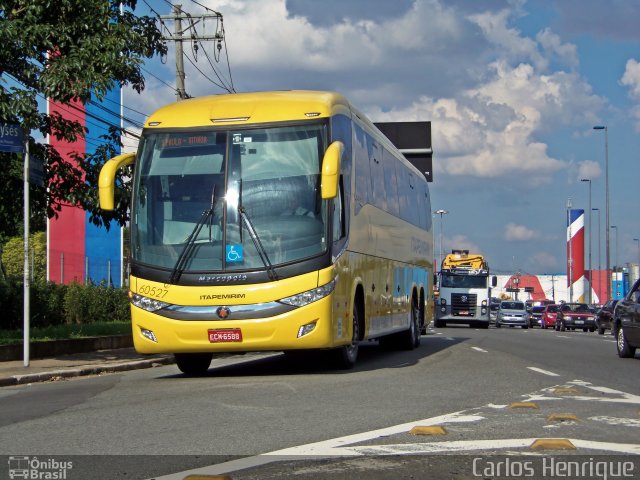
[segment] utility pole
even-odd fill
[[[573,301],[573,265],[572,240],[571,217],[571,207],[572,209],[571,199],[569,198],[567,202],[567,208],[568,242],[568,272],[569,294],[569,300],[571,304]]]
[[[201,22],[203,26],[206,18],[214,18],[222,22],[222,14],[216,12],[197,15],[191,15],[183,11],[180,5],[174,5],[173,15],[165,16],[160,16],[161,20],[174,20],[174,31],[173,35],[163,36],[163,40],[174,41],[176,49],[176,95],[178,100],[189,98],[186,92],[185,81],[183,41],[201,41],[212,40],[218,42],[216,47],[218,51],[222,49],[223,30],[216,30],[215,35],[198,35],[194,27]],[[188,26],[183,29],[182,24],[182,20],[186,21]]]

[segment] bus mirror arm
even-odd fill
[[[99,196],[100,208],[104,210],[114,210],[114,201],[115,179],[117,170],[123,167],[134,163],[135,159],[135,153],[127,153],[115,157],[106,162],[100,171],[98,184],[99,188]]]
[[[338,191],[338,183],[340,170],[341,158],[344,151],[344,144],[339,141],[335,141],[330,144],[325,153],[322,162],[321,185],[321,195],[322,199],[327,199],[336,198]]]

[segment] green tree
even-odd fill
[[[140,69],[145,59],[167,51],[153,17],[135,15],[136,0],[0,0],[0,103],[0,122],[19,123],[25,132],[38,131],[42,137],[50,135],[58,139],[72,142],[88,133],[78,121],[66,120],[56,113],[39,112],[38,102],[48,98],[71,107],[90,102],[92,93],[99,101],[112,87],[128,85],[140,93],[144,88],[144,77]],[[79,206],[90,212],[92,221],[97,225],[106,224],[115,217],[122,225],[126,222],[128,203],[125,195],[120,195],[116,212],[103,212],[98,208],[96,199],[97,175],[100,166],[113,155],[119,145],[120,129],[112,129],[106,139],[107,143],[89,158],[81,151],[75,155],[78,165],[64,157],[48,144],[37,142],[29,135],[30,154],[45,160],[45,175],[48,189],[37,191],[36,199],[49,217],[55,216],[63,204]],[[20,221],[5,221],[4,216],[15,216],[15,209],[0,210],[0,239],[16,234]],[[4,189],[0,189],[0,205],[15,201]],[[9,157],[15,160],[16,154],[0,153],[0,162],[7,162]],[[14,167],[7,175],[15,180],[18,173]],[[20,189],[11,193],[13,198]]]
[[[24,241],[22,237],[13,237],[3,246],[2,257],[2,261],[7,277],[15,279],[22,279],[24,268]],[[42,282],[46,281],[46,232],[38,232],[30,235],[29,241],[30,251],[29,253],[31,277],[34,281]]]
[[[24,223],[23,214],[23,154],[3,154],[0,160],[0,245],[4,244],[11,237],[22,235]],[[46,226],[46,206],[45,189],[30,184],[30,204],[31,208],[30,227],[32,231],[43,231]]]

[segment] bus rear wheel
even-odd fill
[[[189,376],[202,376],[208,371],[213,355],[212,353],[176,353],[174,355],[176,363],[181,372]]]

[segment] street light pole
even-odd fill
[[[618,227],[615,225],[611,225],[610,229],[615,229],[615,266],[614,264],[612,271],[613,269],[612,277],[613,275],[612,284],[615,279],[616,283],[616,287],[617,287],[618,275],[617,277],[618,265]],[[613,296],[614,292],[612,290],[612,297],[611,297],[613,300]]]
[[[440,245],[440,266],[443,259],[443,215],[450,213],[446,210],[442,209],[437,209],[434,213],[438,215],[440,215],[440,237],[439,241]]]
[[[596,207],[591,209],[598,212],[598,279],[597,284],[599,289],[601,281],[601,234],[600,209]],[[603,303],[599,294],[598,296],[599,303]]]
[[[607,301],[611,300],[611,283],[610,260],[610,226],[609,203],[609,172],[608,149],[608,126],[598,125],[592,128],[596,130],[604,130],[605,136],[605,241],[606,263],[607,298]]]
[[[618,268],[618,227],[615,225],[611,225],[610,229],[615,229],[615,263],[613,267],[613,271],[617,272]]]
[[[589,244],[588,247],[588,272],[589,270],[588,279],[588,299],[587,297],[588,304],[592,304],[592,256],[591,252],[592,248],[592,239],[591,234],[592,230],[591,203],[591,184],[592,186],[591,179],[582,178],[580,182],[588,182],[589,190],[589,217],[588,224],[589,222],[588,235]]]

